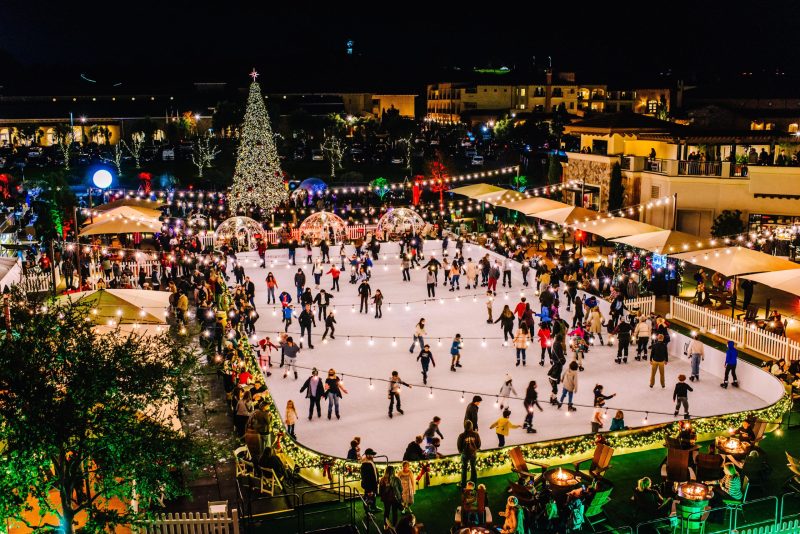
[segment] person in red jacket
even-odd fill
[[[547,352],[551,361],[553,360],[551,332],[549,323],[540,323],[540,328],[537,334],[541,349],[541,353],[540,366],[544,366],[545,354]]]
[[[330,274],[332,277],[332,286],[330,290],[333,291],[334,289],[339,293],[339,283],[340,271],[334,264],[330,264],[330,270],[325,274]]]
[[[520,325],[523,321],[523,317],[526,309],[526,298],[522,297],[519,303],[514,307],[514,313],[518,319]]]

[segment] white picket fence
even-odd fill
[[[36,272],[28,272],[27,274],[22,276],[18,283],[26,293],[47,292],[52,290],[52,273]],[[55,282],[57,287],[60,282],[60,269],[55,269]]]
[[[629,299],[624,301],[625,305],[628,310],[632,310],[634,308],[638,308],[640,315],[649,315],[655,311],[655,296],[649,296],[641,297],[634,299]]]
[[[360,224],[356,225],[348,225],[346,228],[346,235],[349,240],[364,238],[367,233],[375,231],[377,225],[369,225]],[[275,245],[285,240],[285,233],[273,230],[269,230],[262,234],[263,238],[268,244]],[[213,233],[209,233],[198,237],[203,249],[215,246],[215,237]],[[300,240],[301,236],[299,229],[293,229],[290,233],[289,239]]]
[[[140,261],[120,262],[120,272],[124,271],[128,267],[133,274],[133,279],[138,279],[140,272],[143,270],[148,278],[152,273],[153,269],[159,269],[160,273],[160,260],[148,260]],[[95,280],[104,275],[102,264],[93,262],[91,262],[89,268],[90,279]]]
[[[155,520],[145,525],[143,530],[148,534],[239,534],[238,511],[233,509],[230,516],[226,514],[190,513],[172,514],[162,514]]]
[[[800,519],[795,519],[793,520],[781,522],[776,525],[768,525],[737,530],[738,534],[794,534],[800,532]]]
[[[675,297],[671,297],[670,306],[670,313],[672,318],[725,339],[734,341],[739,346],[774,359],[800,360],[800,343],[783,336],[778,335],[759,328],[753,323],[749,325],[743,321],[733,318],[728,314],[724,314]]]

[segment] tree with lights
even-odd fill
[[[131,143],[129,144],[122,140],[121,143],[133,158],[136,168],[139,168],[141,159],[142,152],[145,142],[146,136],[144,132],[137,131],[131,135]]]
[[[54,126],[54,130],[57,146],[64,159],[63,165],[65,170],[70,170],[70,149],[74,139],[74,133],[71,127],[67,124],[58,124]]]
[[[256,80],[258,74],[254,69],[251,75],[253,79],[250,88],[241,134],[231,193],[229,200],[232,214],[252,208],[270,210],[278,206],[284,199],[286,194],[283,184],[283,177],[268,115],[259,86]]]
[[[331,177],[335,179],[335,173],[337,168],[341,169],[343,164],[341,164],[344,154],[344,148],[338,137],[335,133],[331,135],[325,133],[324,142],[321,148],[326,158],[329,162],[331,167]]]
[[[27,301],[22,293],[11,295],[10,322],[0,323],[6,334],[0,336],[0,441],[3,445],[3,467],[0,471],[0,517],[35,530],[45,530],[71,534],[77,530],[93,533],[114,531],[114,526],[142,524],[150,504],[187,493],[182,475],[199,469],[211,459],[210,448],[188,428],[177,429],[172,426],[172,407],[188,396],[189,387],[197,378],[197,359],[193,351],[167,334],[154,336],[127,335],[120,332],[99,333],[94,326],[87,304],[57,301],[44,304]]]
[[[212,163],[220,153],[219,148],[212,144],[210,136],[206,135],[201,138],[196,140],[193,146],[192,161],[198,169],[198,177],[203,178],[203,169],[212,167]]]

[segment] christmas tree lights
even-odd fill
[[[269,117],[256,79],[258,75],[254,70],[251,74],[253,81],[250,86],[248,101],[243,123],[232,187],[229,201],[232,214],[255,209],[270,210],[279,205],[284,199],[286,194],[283,185],[283,178],[275,145]]]

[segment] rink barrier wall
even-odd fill
[[[737,369],[742,388],[762,399],[761,391],[750,388],[764,388],[767,392],[765,403],[774,402],[761,409],[693,419],[693,425],[700,438],[708,439],[739,426],[745,417],[757,417],[769,422],[778,422],[791,407],[791,399],[786,395],[779,381],[770,374],[747,362],[741,362]],[[345,484],[360,488],[360,464],[324,454],[309,448],[290,438],[285,432],[280,412],[270,398],[271,428],[281,452],[304,478],[315,484]],[[520,445],[525,458],[553,466],[562,465],[576,459],[590,456],[595,447],[594,434],[588,434]],[[663,447],[665,434],[673,435],[678,433],[680,419],[676,421],[634,428],[629,430],[603,433],[617,454],[625,454]],[[411,462],[413,472],[420,474],[417,487],[460,482],[461,461],[459,455],[450,455],[437,460]],[[477,467],[481,477],[511,473],[511,465],[507,452],[515,446],[482,450],[478,455]],[[724,369],[724,354],[706,345],[706,359],[701,367],[705,372],[713,374]],[[670,350],[673,358],[681,356],[688,337],[671,330]],[[649,296],[625,302],[627,307],[638,306],[644,315],[655,310],[655,297]],[[263,373],[248,343],[252,373],[264,380]],[[598,303],[605,318],[609,316],[610,302],[598,297]],[[382,465],[394,465],[399,468],[402,462],[378,462]],[[437,255],[440,249],[431,248],[428,254]],[[501,259],[505,258],[488,250],[489,255]],[[470,253],[472,245],[466,244],[465,251]]]
[[[760,329],[753,323],[748,324],[744,321],[733,318],[728,314],[724,314],[673,296],[670,300],[670,317],[681,322],[696,328],[702,334],[707,332],[727,340],[733,340],[737,346],[754,352],[772,359],[796,360],[800,359],[800,342]]]

